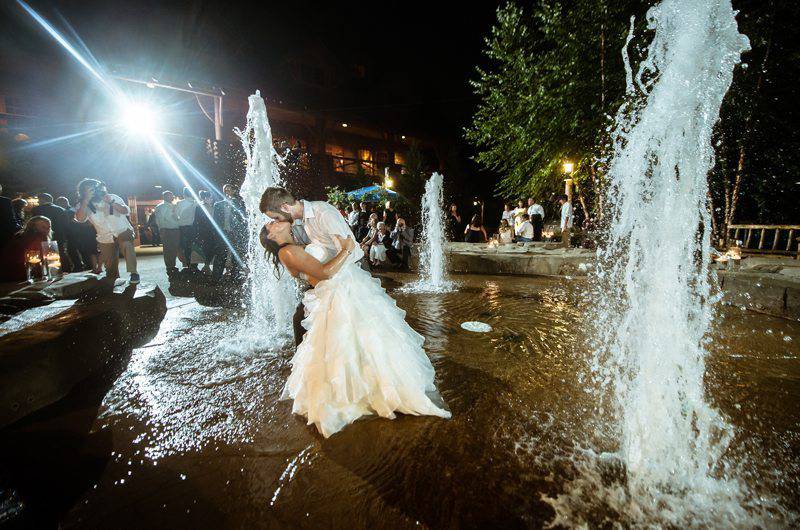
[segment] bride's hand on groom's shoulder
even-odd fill
[[[338,235],[334,235],[339,244],[341,248],[348,251],[352,251],[355,247],[355,242],[352,236],[347,236],[347,238],[343,238],[342,236]]]

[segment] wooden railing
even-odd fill
[[[728,225],[728,239],[733,245],[737,241],[741,241],[742,250],[746,252],[776,254],[796,254],[798,250],[798,239],[800,235],[800,225]]]

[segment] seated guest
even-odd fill
[[[27,279],[25,256],[27,251],[37,251],[41,254],[42,242],[50,241],[51,235],[51,223],[48,218],[41,216],[32,216],[25,224],[24,228],[15,234],[2,250],[0,262],[0,281],[23,281]]]
[[[508,244],[512,243],[514,238],[514,234],[508,220],[504,218],[501,221],[499,231],[499,240],[500,244]]]
[[[374,266],[377,266],[387,261],[387,250],[391,245],[391,238],[386,223],[381,221],[377,223],[377,230],[374,237],[372,238],[369,250],[370,263]]]
[[[530,220],[530,216],[526,213],[521,216],[522,218],[522,222],[519,228],[516,232],[517,237],[515,241],[522,242],[532,242],[534,239],[534,228]]]
[[[63,207],[54,204],[54,200],[52,195],[47,192],[38,194],[39,205],[30,210],[32,216],[46,217],[51,221],[52,227],[53,237],[58,244],[60,258],[66,272],[70,272],[72,269],[69,256],[67,252],[67,230],[69,219],[68,214]]]
[[[468,243],[485,243],[488,238],[485,229],[482,225],[481,219],[479,215],[475,214],[466,228],[464,232],[465,236],[464,241]]]
[[[378,217],[377,213],[372,213],[369,217],[365,233],[362,229],[359,234],[364,236],[357,240],[361,245],[362,249],[366,255],[369,253],[369,247],[373,238],[374,238],[377,232]]]

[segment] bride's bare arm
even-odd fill
[[[339,236],[333,236],[338,239],[342,249],[334,258],[323,264],[300,247],[296,246],[287,246],[282,248],[279,252],[279,257],[284,265],[288,270],[293,271],[293,276],[297,273],[303,273],[312,278],[319,280],[329,279],[339,271],[346,261],[355,245],[353,238],[349,236],[346,240]]]

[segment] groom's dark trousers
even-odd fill
[[[293,326],[295,343],[296,347],[300,344],[303,338],[305,331],[301,323],[304,318],[304,307],[302,301],[301,301],[296,310],[294,314],[293,321]]]

